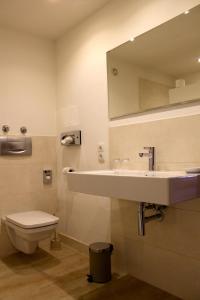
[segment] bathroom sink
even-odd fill
[[[76,192],[123,199],[140,202],[145,202],[165,205],[169,205],[183,201],[199,197],[200,195],[200,174],[188,174],[183,171],[177,172],[179,171],[144,171],[122,170],[100,170],[96,171],[87,171],[71,172],[67,173],[68,185],[70,190]]]

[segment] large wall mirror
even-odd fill
[[[109,106],[109,116],[111,119],[127,115],[141,113],[157,109],[166,108],[171,108],[172,106],[195,102],[200,100],[200,5],[159,26],[112,50],[107,53],[108,86]]]

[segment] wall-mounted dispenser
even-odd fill
[[[81,145],[81,131],[73,131],[69,132],[66,132],[61,134],[61,144],[65,146],[76,145]]]
[[[24,156],[31,155],[32,153],[32,141],[31,137],[21,136],[10,136],[4,135],[6,136],[0,136],[0,155],[13,155]]]

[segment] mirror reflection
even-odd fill
[[[114,118],[126,115],[139,113],[155,109],[188,103],[200,100],[200,5],[189,11],[139,36],[112,50],[107,53],[108,88],[109,104],[109,118]]]

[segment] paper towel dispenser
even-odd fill
[[[0,136],[0,155],[13,155],[24,156],[31,155],[32,153],[32,141],[31,137],[21,136]]]

